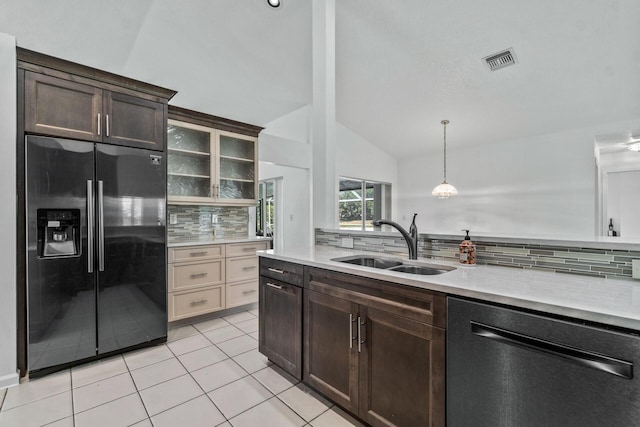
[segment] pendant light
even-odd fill
[[[442,183],[436,187],[432,190],[432,195],[437,197],[440,199],[446,199],[450,197],[458,194],[457,189],[446,181],[446,127],[448,123],[449,125],[449,120],[442,120],[441,123],[444,127],[444,178]]]

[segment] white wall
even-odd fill
[[[340,176],[363,179],[392,184],[392,217],[399,220],[397,209],[398,179],[398,160],[372,144],[346,127],[337,122],[336,133],[336,144],[335,163],[336,183]],[[338,227],[337,221],[334,227]]]
[[[408,215],[414,211],[419,213],[417,222],[420,232],[430,233],[461,234],[460,230],[467,228],[479,233],[515,236],[531,235],[555,237],[593,238],[595,228],[596,174],[593,146],[596,129],[584,129],[498,143],[456,151],[448,143],[447,164],[447,180],[458,189],[460,195],[442,201],[431,196],[431,191],[443,178],[442,152],[427,157],[404,159],[398,163],[399,214]]]
[[[0,243],[0,269],[2,273],[0,281],[0,389],[13,385],[18,383],[17,367],[16,324],[16,256],[15,250],[16,234],[16,177],[16,125],[17,121],[16,102],[16,41],[14,37],[0,32],[0,144],[2,151],[0,158],[0,170],[2,170],[2,180],[0,180],[0,199],[5,201],[4,206],[0,213],[0,222],[3,226],[3,237]]]
[[[260,171],[260,179],[282,179],[282,184],[277,189],[277,207],[278,223],[282,228],[282,241],[276,241],[276,248],[280,248],[300,246],[309,246],[311,242],[310,206],[308,193],[310,176],[309,170],[269,164],[262,164]]]
[[[626,240],[640,241],[640,235],[640,196],[640,170],[633,171],[613,172],[607,173],[607,205],[606,216],[613,219],[614,229],[619,237]],[[609,220],[605,218],[608,225]],[[640,157],[640,153],[636,154]]]
[[[295,209],[307,217],[311,217],[311,195],[313,191],[309,170],[313,167],[313,155],[309,139],[309,111],[307,106],[268,124],[260,134],[260,163],[259,176],[260,180],[283,176],[284,193],[282,197],[286,206],[289,201],[296,203]],[[336,140],[331,142],[335,146],[334,167],[332,172],[333,180],[334,200],[338,198],[337,192],[338,178],[342,176],[366,179],[392,184],[392,195],[396,190],[398,179],[398,163],[396,159],[378,148],[340,123],[336,122]],[[290,245],[295,241],[310,241],[307,236],[301,240],[298,233],[303,230],[298,222],[294,227],[296,234],[290,234],[294,237],[289,243],[289,232],[284,236],[284,245]],[[314,225],[309,221],[307,234],[312,238]],[[333,228],[338,228],[336,211],[334,218]],[[395,197],[391,210],[396,211]],[[298,213],[293,218],[301,218]],[[291,138],[302,138],[306,136],[304,140]],[[285,214],[285,221],[289,216]]]

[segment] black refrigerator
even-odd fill
[[[143,149],[46,137],[26,136],[26,206],[27,368],[30,373],[45,373],[81,361],[166,339],[167,324],[166,253],[166,167],[163,153]]]

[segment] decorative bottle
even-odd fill
[[[460,264],[470,266],[474,266],[476,263],[476,246],[471,240],[469,234],[469,230],[461,230],[466,232],[466,236],[459,246],[459,260]]]

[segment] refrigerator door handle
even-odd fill
[[[104,204],[103,183],[102,179],[97,181],[98,185],[98,257],[99,271],[104,271]]]
[[[93,180],[87,180],[87,273],[93,273],[94,259],[94,229],[95,225],[94,224],[95,215],[94,208],[94,201]]]

